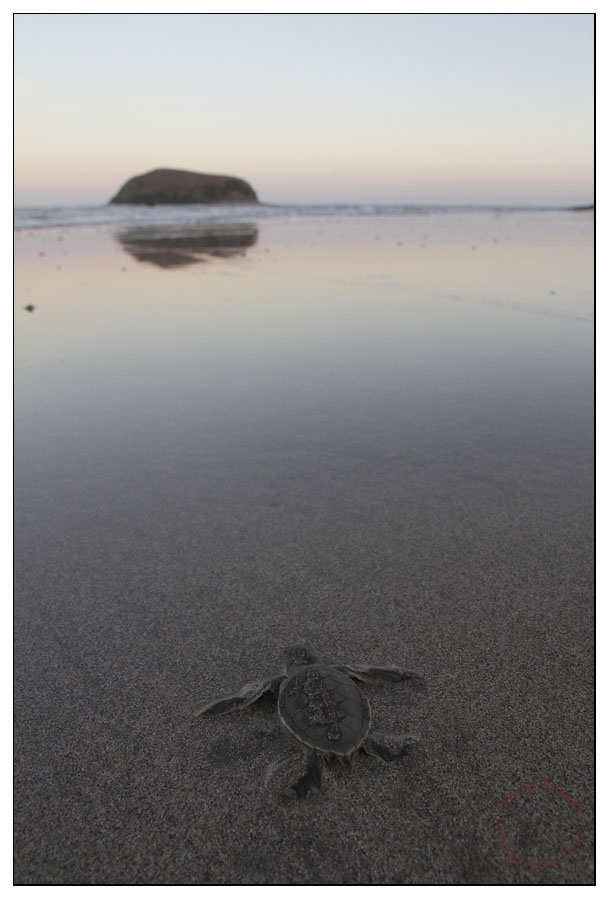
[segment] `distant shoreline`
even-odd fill
[[[391,203],[366,201],[313,203],[274,203],[261,201],[257,203],[223,204],[194,203],[190,204],[164,204],[160,203],[148,204],[119,204],[139,209],[145,209],[169,207],[175,208],[204,207],[223,208],[227,206],[246,206],[255,209],[263,208],[282,209],[304,208],[351,209],[358,208],[410,210],[453,211],[465,211],[469,210],[482,211],[592,211],[596,208],[594,203],[579,205],[550,205],[534,204],[530,205],[514,204],[454,204],[432,203]],[[98,203],[52,203],[28,204],[18,203],[13,205],[13,210],[50,209],[76,209],[107,208],[110,204],[103,202]]]

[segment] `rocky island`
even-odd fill
[[[133,177],[127,181],[110,201],[111,204],[142,204],[146,205],[165,204],[258,204],[258,199],[254,190],[245,180],[232,176],[207,174],[175,169],[157,169],[145,174]]]

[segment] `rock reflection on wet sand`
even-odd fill
[[[162,268],[179,268],[196,263],[204,262],[211,257],[218,257],[222,258],[245,255],[247,248],[254,246],[258,238],[258,228],[254,224],[235,222],[237,223],[218,223],[202,225],[145,227],[131,227],[116,232],[115,236],[124,249],[137,261],[151,263]]]

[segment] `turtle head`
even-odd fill
[[[310,665],[317,662],[317,658],[314,653],[304,646],[300,645],[292,645],[284,649],[282,653],[285,671],[288,676],[293,670],[303,666]]]

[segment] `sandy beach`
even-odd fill
[[[46,229],[18,232],[15,244],[15,882],[20,885],[593,884],[592,214],[557,211],[255,221],[239,227],[148,233],[143,229]],[[424,693],[405,684],[365,686],[376,726],[419,735],[411,756],[386,764],[358,752],[350,771],[328,765],[322,792],[300,801],[289,790],[301,764],[300,752],[265,785],[265,771],[294,745],[269,698],[236,715],[196,721],[193,713],[206,702],[251,680],[280,671],[282,646],[303,641],[326,662],[395,664],[414,669],[427,680]]]

